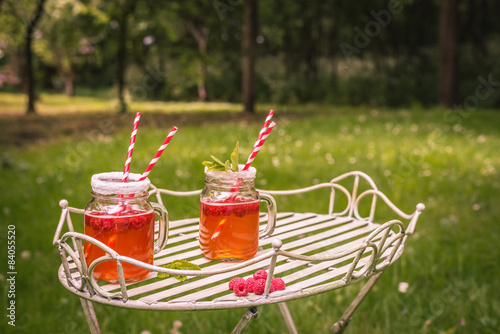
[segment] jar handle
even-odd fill
[[[158,237],[154,244],[154,252],[155,254],[159,252],[166,246],[168,238],[169,230],[169,221],[168,212],[164,206],[158,203],[152,202],[151,204],[155,212],[159,217],[159,226]]]
[[[266,226],[263,230],[259,231],[259,238],[263,238],[268,236],[272,234],[273,233],[276,226],[277,214],[277,207],[275,199],[270,195],[265,193],[260,193],[261,201],[266,202],[268,207],[268,220]]]

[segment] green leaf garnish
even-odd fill
[[[216,156],[211,155],[211,158],[217,163],[223,166],[226,164],[222,162],[222,161],[215,157]]]
[[[176,260],[161,267],[171,269],[186,270],[201,270],[199,266],[186,260]],[[179,275],[174,275],[174,277],[180,281],[185,281],[187,278],[187,276]],[[158,273],[157,276],[159,278],[166,278],[170,277],[170,275],[165,273]]]
[[[238,158],[239,142],[237,141],[234,149],[230,156],[232,167],[232,171],[237,172],[238,172]]]
[[[207,172],[220,171],[225,171],[225,169],[224,165],[221,165],[217,163],[209,161],[203,161],[205,162],[201,163],[207,167]]]
[[[232,170],[230,171],[239,172],[238,162],[238,158],[239,142],[237,142],[235,147],[233,151],[230,156],[231,162],[228,160],[226,160],[226,163],[212,155],[211,154],[212,161],[203,161],[202,164],[207,167],[207,172],[222,171],[226,172]]]

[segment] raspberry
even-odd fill
[[[266,271],[264,270],[260,270],[256,271],[253,275],[253,277],[255,280],[262,279],[266,280],[268,275]]]
[[[221,206],[220,211],[221,209],[221,214],[225,216],[227,216],[231,215],[232,211],[233,210],[231,205],[223,205],[225,206]]]
[[[260,209],[260,203],[258,202],[249,202],[236,199],[235,202],[238,203],[233,206],[233,212],[236,216],[241,217],[242,217],[248,214],[254,213],[258,213]]]
[[[130,225],[130,220],[127,218],[117,218],[116,220],[116,224],[119,230],[120,231],[124,231],[128,230],[128,229]]]
[[[247,207],[248,213],[258,213],[260,210],[260,203],[258,202],[250,204]]]
[[[271,289],[272,291],[274,286],[274,291],[284,290],[286,286],[285,282],[280,278],[273,278],[271,284]]]
[[[205,215],[216,215],[216,208],[210,203],[214,202],[206,198],[205,202],[202,202],[200,206],[200,212],[204,214]]]
[[[99,230],[101,227],[101,223],[100,218],[92,217],[90,219],[90,226],[95,230]]]
[[[101,229],[103,232],[107,232],[113,230],[115,226],[115,222],[114,219],[108,218],[104,219],[101,219],[101,224],[100,224]]]
[[[148,222],[154,221],[154,213],[147,213],[149,214],[144,214],[132,217],[131,217],[130,221],[130,225],[135,229],[140,229],[144,227]]]
[[[233,278],[229,283],[229,289],[234,291],[237,296],[245,296],[249,293],[253,292],[257,295],[262,295],[265,290],[267,276],[267,272],[264,270],[259,270],[251,277],[245,280],[241,277]],[[271,293],[275,291],[284,290],[286,285],[284,281],[280,277],[272,279],[269,292]]]
[[[137,217],[131,217],[130,220],[130,225],[135,229],[140,229],[144,226],[146,222],[144,218],[143,217],[139,217],[135,216]]]
[[[254,283],[254,285],[253,289],[254,293],[258,295],[262,295],[264,293],[266,281],[265,279],[256,279]]]
[[[206,216],[228,216],[232,213],[232,209],[230,205],[221,205],[218,203],[213,201],[207,202],[201,204],[201,209],[202,213]]]
[[[230,290],[234,290],[234,287],[239,284],[242,283],[246,283],[244,279],[242,277],[238,277],[233,279],[229,282],[229,288]]]
[[[247,288],[248,292],[254,292],[254,287],[255,279],[252,277],[251,277],[246,280]]]
[[[246,296],[248,293],[247,286],[246,282],[242,279],[242,281],[238,281],[233,287],[234,293],[238,296]]]
[[[242,217],[245,216],[247,212],[247,208],[245,204],[236,204],[233,206],[233,210],[234,214],[238,217]]]

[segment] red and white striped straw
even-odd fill
[[[131,134],[128,150],[127,157],[125,164],[124,170],[122,176],[122,182],[127,182],[133,151],[135,144],[136,136],[138,131],[138,127],[141,113],[137,112],[135,116],[133,127],[133,130]]]
[[[274,110],[271,109],[268,114],[263,125],[256,141],[254,145],[254,148],[258,144],[263,135],[267,129],[272,118],[274,114]]]
[[[270,122],[274,114],[274,110],[271,109],[268,114],[260,131],[256,141],[255,141],[252,151],[253,154],[253,151],[259,144],[264,134],[268,128]],[[248,168],[246,165],[245,168],[242,170],[245,170],[249,168],[250,167],[248,164]]]
[[[276,124],[272,121],[267,128],[263,133],[258,142],[254,147],[243,169],[243,170],[247,170],[249,169],[251,164],[260,150],[264,143]]]
[[[154,166],[159,159],[161,155],[165,149],[168,145],[173,136],[175,135],[178,129],[178,128],[174,126],[171,130],[167,136],[165,140],[158,150],[156,154],[144,172],[139,180],[140,181],[142,181],[146,179]]]

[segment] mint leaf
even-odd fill
[[[231,161],[227,160],[224,162],[213,155],[209,156],[214,160],[212,161],[203,161],[202,164],[207,167],[207,172],[222,171],[228,172],[230,170],[235,172],[239,172],[238,162],[238,158],[239,142],[237,141],[236,145],[230,157]]]
[[[230,170],[231,170],[231,165],[229,161],[230,160],[227,160],[224,165],[224,171],[226,172]]]
[[[186,270],[201,270],[199,266],[186,260],[176,260],[161,267],[171,269]],[[180,281],[185,281],[187,278],[187,276],[179,275],[174,275],[174,277]],[[166,278],[170,277],[170,275],[165,273],[158,273],[157,276],[159,278]]]
[[[215,165],[214,162],[208,161],[203,161],[202,164],[208,168],[211,168]]]
[[[223,166],[226,164],[217,158],[215,156],[211,155],[211,158],[217,163]]]
[[[237,141],[234,149],[230,156],[231,160],[232,167],[232,171],[237,172],[238,172],[238,155],[239,145],[239,141]]]
[[[207,167],[207,172],[220,171],[225,171],[225,169],[224,165],[220,165],[220,164],[216,162],[206,161],[205,161],[201,163]]]

